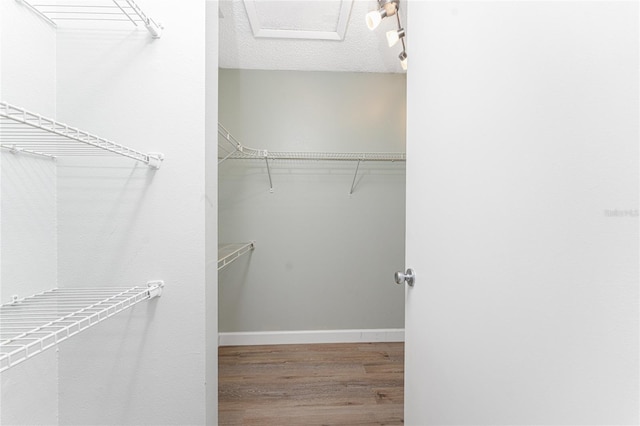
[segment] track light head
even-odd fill
[[[369,12],[366,16],[366,22],[367,26],[371,31],[378,27],[383,18],[395,15],[398,9],[398,4],[399,0],[378,0],[379,5],[379,9]]]
[[[384,9],[379,9],[381,10],[377,10],[369,12],[366,16],[366,21],[367,27],[371,30],[372,30],[376,29],[384,17],[386,17],[386,13]]]
[[[405,30],[401,28],[397,30],[392,30],[387,32],[386,35],[389,47],[391,47],[395,45],[399,40],[405,36]]]
[[[401,66],[404,71],[408,70],[407,69],[407,55],[405,51],[402,51],[399,56]]]

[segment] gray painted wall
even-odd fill
[[[361,165],[355,192],[349,196],[356,163],[283,161],[270,164],[275,192],[270,193],[264,162],[253,160],[228,160],[219,166],[219,239],[220,243],[256,240],[256,250],[226,268],[219,274],[219,328],[221,332],[234,332],[402,328],[404,321],[404,288],[393,284],[393,272],[404,267],[405,168],[403,163],[365,163]],[[246,146],[271,150],[320,151],[405,151],[405,75],[395,74],[257,71],[222,69],[219,73],[219,121]]]

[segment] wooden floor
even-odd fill
[[[403,395],[404,343],[361,343],[355,344],[327,344],[225,347],[219,348],[219,425],[403,425]]]

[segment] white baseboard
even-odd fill
[[[396,342],[404,342],[404,329],[357,329],[355,330],[312,330],[290,331],[260,332],[241,332],[219,333],[219,346],[238,346],[294,344],[339,343]]]

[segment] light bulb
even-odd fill
[[[404,29],[400,29],[398,30],[392,30],[387,32],[386,35],[389,47],[391,47],[395,45],[405,34]]]
[[[378,27],[383,17],[387,15],[384,9],[379,9],[381,10],[377,10],[369,12],[366,16],[366,21],[367,27],[371,30],[373,30]]]
[[[399,40],[398,31],[396,30],[391,30],[386,33],[387,40],[388,42],[388,46],[391,47],[395,45],[398,41]]]

